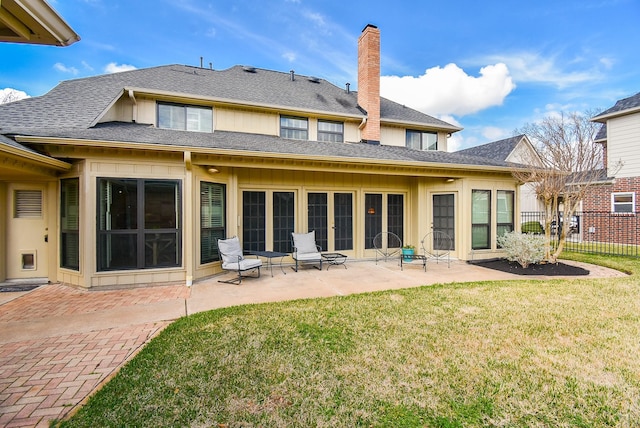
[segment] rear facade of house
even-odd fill
[[[315,230],[318,243],[325,252],[339,252],[356,259],[374,258],[373,236],[381,232],[393,232],[405,243],[428,249],[434,244],[423,238],[436,229],[452,237],[451,256],[464,260],[502,256],[495,239],[505,231],[517,229],[518,189],[507,162],[447,152],[447,138],[460,128],[379,96],[380,60],[380,31],[369,24],[360,35],[358,50],[358,91],[318,78],[239,65],[223,71],[175,64],[62,82],[45,95],[0,106],[0,250],[0,280],[39,278],[95,289],[179,282],[188,284],[221,272],[216,239],[238,235],[246,250],[270,250],[291,253],[291,233]]]

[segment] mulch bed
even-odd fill
[[[6,286],[0,286],[0,292],[19,292],[30,291],[40,286],[38,285],[10,285]]]
[[[521,275],[535,275],[558,276],[571,276],[588,275],[589,271],[585,269],[560,262],[554,264],[550,263],[530,265],[525,269],[516,262],[511,262],[505,259],[492,259],[494,260],[478,261],[469,262],[469,263],[483,267],[500,271]]]

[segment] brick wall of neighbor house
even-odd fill
[[[583,200],[581,226],[584,241],[605,242],[640,245],[637,216],[640,214],[640,176],[630,178],[616,178],[614,184],[593,186]],[[636,192],[635,214],[611,214],[611,194],[619,192]]]

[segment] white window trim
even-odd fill
[[[633,214],[637,211],[635,210],[636,204],[636,196],[635,192],[612,192],[611,195],[611,212],[617,214]],[[622,196],[622,195],[626,196],[631,195],[633,200],[630,202],[631,206],[631,212],[626,212],[616,211],[616,207],[615,198],[617,196]],[[626,205],[629,203],[617,203],[617,205]]]

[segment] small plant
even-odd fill
[[[545,236],[533,234],[527,234],[515,232],[509,232],[497,238],[498,243],[507,254],[508,261],[517,261],[523,268],[527,268],[530,264],[534,264],[538,263],[544,259]]]
[[[407,244],[402,247],[404,249],[409,249],[414,250],[415,248],[415,246],[413,245]]]
[[[544,229],[539,221],[529,221],[522,224],[521,229],[522,233],[544,234]]]

